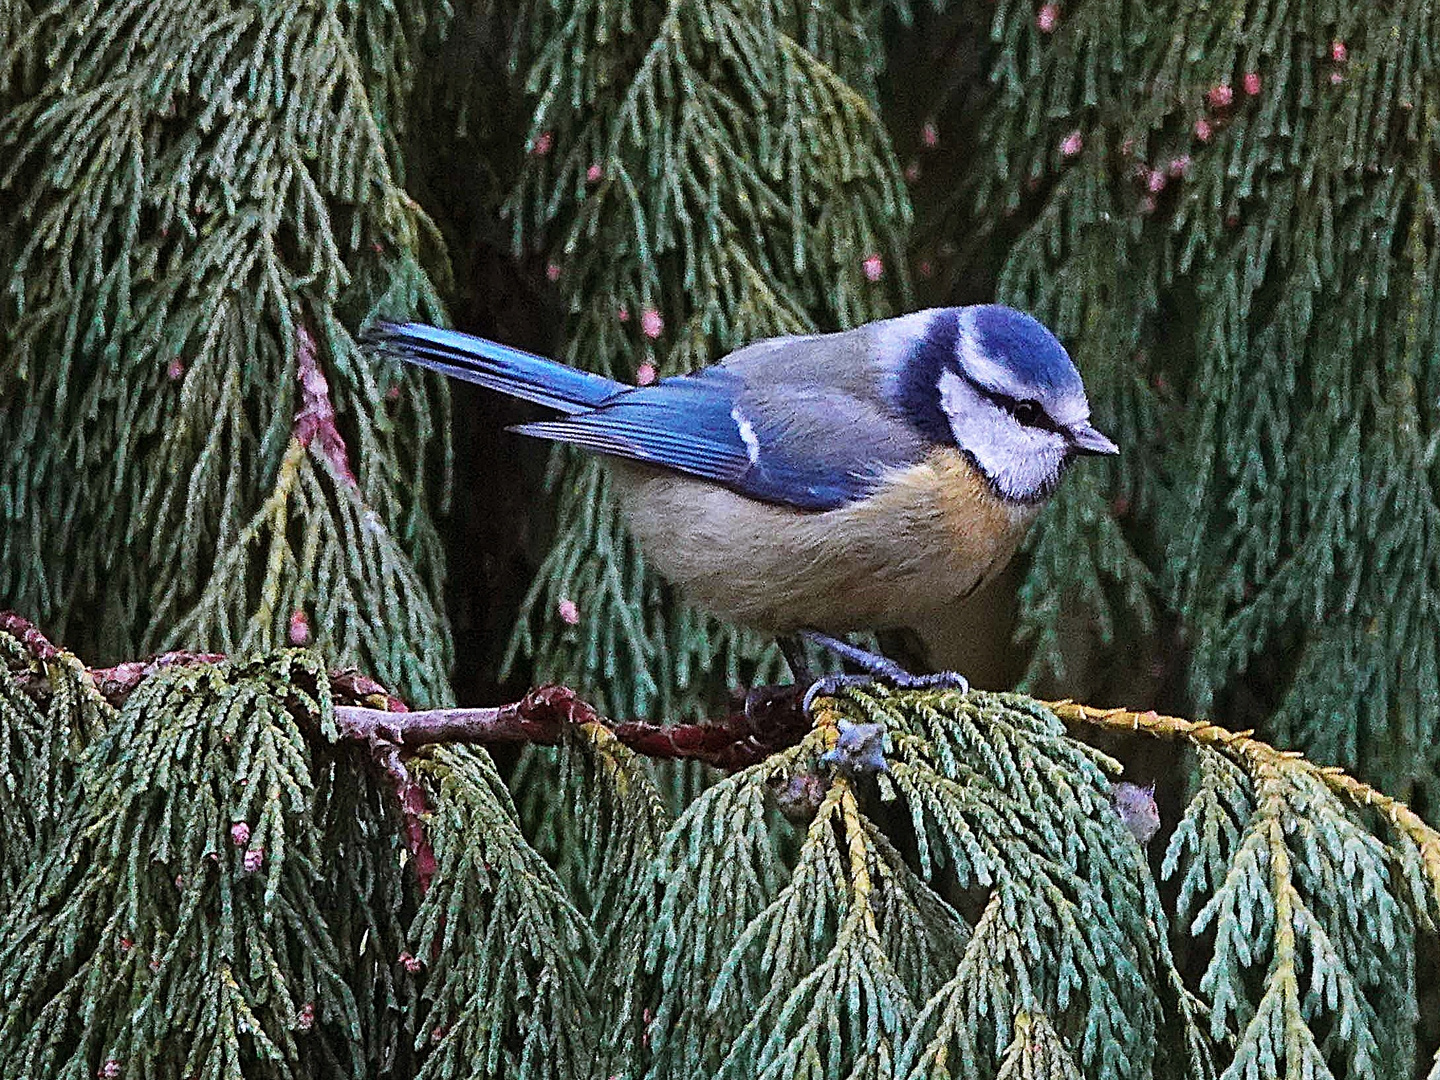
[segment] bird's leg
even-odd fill
[[[753,721],[758,721],[778,704],[793,708],[793,703],[802,691],[814,681],[808,662],[803,638],[797,634],[778,636],[777,643],[791,672],[793,685],[751,687],[744,696],[743,707],[745,715]]]
[[[808,713],[815,698],[825,694],[831,694],[846,685],[867,685],[877,678],[899,689],[920,689],[935,688],[956,689],[966,693],[969,688],[968,681],[957,672],[948,671],[927,675],[915,675],[884,656],[861,648],[850,643],[816,631],[805,630],[799,636],[813,642],[865,671],[864,675],[839,674],[823,677],[810,686],[803,700],[803,708]],[[785,656],[790,660],[788,649]]]

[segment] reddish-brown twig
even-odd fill
[[[409,749],[436,743],[491,745],[524,743],[553,745],[561,741],[567,725],[603,722],[592,707],[567,687],[547,686],[532,691],[518,702],[490,708],[447,708],[399,713],[360,706],[336,705],[335,714],[343,735],[368,742],[383,741]],[[719,720],[692,724],[664,725],[635,721],[606,725],[618,741],[638,753],[655,758],[696,760],[727,769],[744,767],[798,741],[807,729],[793,686],[769,688],[752,693],[748,707]]]
[[[354,486],[356,479],[349,463],[347,448],[336,424],[336,414],[330,398],[328,381],[318,361],[316,343],[310,329],[302,323],[297,330],[297,375],[301,392],[301,406],[296,414],[292,430],[296,440],[307,447],[317,440],[320,451],[337,473]]]

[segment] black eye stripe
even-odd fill
[[[1022,425],[1058,433],[1062,430],[1048,415],[1037,401],[1026,399],[1018,399],[995,391],[987,390],[982,388],[982,392],[994,403],[1008,412]],[[1031,413],[1028,419],[1021,416],[1022,411]]]

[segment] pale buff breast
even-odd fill
[[[950,448],[933,452],[924,463],[890,473],[868,500],[828,511],[806,512],[760,503],[710,483],[622,461],[611,462],[616,490],[649,562],[698,605],[735,622],[777,632],[808,628],[834,632],[908,625],[914,617],[963,597],[1008,563],[1039,507],[1001,500],[962,454]]]

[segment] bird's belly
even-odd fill
[[[735,622],[779,632],[805,627],[831,631],[907,625],[917,616],[965,596],[1009,561],[1038,507],[1000,500],[960,453],[942,449],[920,464],[888,475],[869,498],[828,511],[805,512],[755,501],[714,484],[621,461],[612,464],[616,488],[649,563],[698,605]]]

